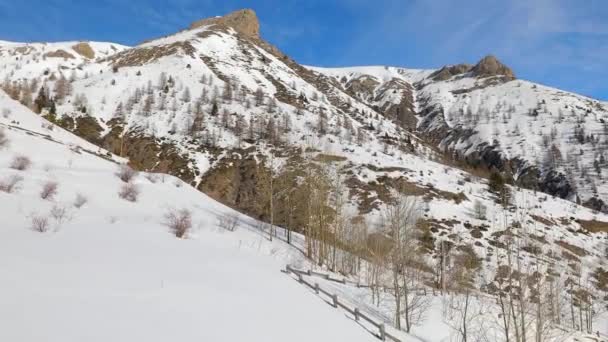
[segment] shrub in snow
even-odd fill
[[[89,201],[88,200],[83,194],[78,193],[74,201],[74,207],[79,208],[80,208]]]
[[[10,168],[17,170],[23,171],[27,169],[31,166],[31,161],[28,157],[21,155],[19,155],[14,157],[12,161],[11,160]]]
[[[50,227],[49,221],[48,217],[35,214],[34,213],[31,217],[31,226],[32,230],[43,233],[48,231]]]
[[[146,173],[145,176],[145,178],[149,180],[152,183],[157,183],[159,178],[157,173]]]
[[[42,190],[40,193],[40,197],[45,200],[52,200],[55,195],[56,195],[58,187],[58,183],[53,181],[49,181],[44,184],[43,185]]]
[[[137,186],[131,183],[127,183],[123,185],[122,186],[119,192],[119,197],[128,201],[132,202],[136,202],[139,194],[139,190]]]
[[[2,111],[2,116],[7,119],[11,116],[12,112],[11,109],[7,108],[4,108]]]
[[[17,190],[20,182],[23,181],[23,177],[22,177],[18,175],[12,175],[7,177],[0,181],[0,191],[6,192],[7,193],[11,193]]]
[[[222,228],[228,231],[232,232],[236,230],[238,226],[238,215],[234,214],[224,214],[218,218],[218,225]]]
[[[8,146],[8,142],[9,142],[7,137],[6,134],[3,129],[0,129],[0,149],[4,148],[4,147]]]
[[[128,183],[136,177],[138,173],[137,171],[132,169],[131,167],[126,164],[121,164],[123,165],[120,165],[119,169],[116,174],[116,176],[122,180],[123,182]]]
[[[164,217],[164,224],[174,233],[176,237],[180,238],[184,238],[189,230],[192,228],[192,216],[191,211],[187,210],[188,209],[174,210],[173,209],[168,211]]]
[[[66,207],[64,206],[58,205],[54,205],[50,212],[50,216],[59,224],[61,224],[70,218],[68,216],[68,211]]]

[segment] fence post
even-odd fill
[[[299,283],[303,283],[303,279],[301,274],[299,273],[297,273],[298,277],[298,279]]]
[[[359,310],[360,309],[356,308],[354,310],[355,321],[358,321],[359,319]]]
[[[312,273],[310,269],[307,271],[307,275],[310,276],[312,275]]]
[[[318,296],[319,294],[319,287],[318,283],[315,283],[315,291]]]
[[[383,342],[384,341],[386,340],[386,336],[385,325],[383,322],[379,327],[380,333],[380,338]]]
[[[336,309],[338,306],[338,296],[335,294],[333,294],[332,297],[333,303],[333,305]]]

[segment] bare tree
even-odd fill
[[[419,294],[416,288],[421,284],[421,271],[418,266],[421,261],[416,253],[416,242],[415,229],[421,210],[416,197],[407,196],[399,194],[392,204],[386,206],[382,218],[382,225],[384,229],[390,236],[392,243],[391,250],[388,256],[388,261],[392,276],[393,293],[395,297],[395,325],[397,329],[401,329],[401,317],[405,319],[405,329],[408,333],[414,325],[420,323],[423,319],[429,304],[428,300]]]

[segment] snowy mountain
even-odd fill
[[[234,340],[252,336],[266,340],[291,339],[292,323],[323,327],[323,319],[337,327],[335,336],[316,335],[317,329],[308,329],[302,340],[366,340],[370,338],[338,313],[317,314],[317,305],[298,284],[277,272],[289,263],[317,269],[370,285],[371,291],[332,284],[332,289],[391,324],[396,299],[386,292],[393,282],[387,259],[396,240],[386,217],[400,200],[415,202],[416,223],[408,249],[415,250],[416,287],[457,293],[456,300],[469,289],[492,302],[481,317],[496,317],[496,300],[526,298],[519,303],[538,301],[552,316],[541,328],[583,339],[583,332],[606,331],[606,237],[608,218],[601,207],[607,188],[602,179],[602,124],[607,104],[515,79],[513,72],[492,57],[473,65],[455,65],[432,71],[379,66],[329,69],[302,66],[261,38],[256,13],[246,10],[199,21],[180,32],[131,47],[108,43],[0,43],[0,78],[4,92],[0,91],[0,126],[10,142],[0,152],[1,186],[17,181],[18,191],[0,191],[0,199],[10,215],[10,225],[0,232],[10,244],[5,251],[13,291],[28,299],[36,288],[18,289],[43,272],[60,272],[56,284],[38,295],[49,314],[62,290],[75,289],[67,304],[77,312],[90,296],[100,311],[118,319],[110,321],[108,331],[129,330],[120,324],[142,314],[141,328],[168,319],[147,307],[178,311],[166,328],[129,339],[161,338],[185,321],[184,339]],[[453,320],[443,316],[444,297],[430,300],[430,316],[447,321],[440,326],[421,319],[410,334],[391,330],[405,340],[449,341],[453,336]],[[187,208],[195,225],[185,242],[170,235],[163,215]],[[274,302],[264,312],[240,311],[236,323],[255,315],[242,332],[221,329],[233,311],[223,309],[213,294],[238,307],[256,308]],[[72,272],[87,272],[87,264],[100,264],[108,278],[97,285],[74,276]],[[144,172],[126,185],[116,176],[118,165],[127,161],[134,168]],[[306,308],[286,324],[283,320],[291,297]],[[27,229],[45,217],[56,234],[38,235]],[[60,337],[65,324],[51,319],[40,332]],[[228,217],[238,217],[240,229],[233,234],[221,233]],[[88,199],[81,209],[69,207],[69,221],[58,214],[78,197]],[[40,199],[40,192],[51,182],[59,191],[53,200]],[[120,315],[116,297],[135,301],[133,310]],[[33,164],[23,172],[11,167],[19,156],[27,156]],[[293,244],[265,240],[275,229]],[[283,327],[265,335],[265,318]],[[62,269],[58,264],[74,255],[85,255]],[[141,277],[130,274],[120,287],[117,280],[133,270],[141,271]],[[7,337],[19,339],[21,333],[17,324]],[[382,307],[374,288],[385,288]],[[242,278],[253,279],[249,287],[236,286]],[[198,330],[199,318],[214,329]],[[513,315],[518,318],[532,315],[532,308]],[[91,339],[84,328],[74,339]],[[217,316],[200,307],[221,308]],[[131,260],[134,249],[146,258]],[[276,302],[255,301],[276,295]],[[134,191],[136,187],[139,199],[129,203]],[[106,247],[112,252],[109,261],[103,253]],[[192,299],[198,305],[179,305]],[[494,340],[502,340],[494,326]],[[40,259],[50,259],[49,270]],[[18,271],[29,264],[26,275]],[[597,163],[601,172],[590,171]]]
[[[582,203],[597,210],[606,211],[607,183],[603,180],[608,142],[608,104],[593,99],[515,78],[513,72],[490,55],[475,65],[463,64],[445,67],[438,70],[412,70],[388,67],[370,67],[327,69],[310,68],[339,80],[345,90],[384,113],[397,113],[404,116],[402,122],[448,154],[448,158],[465,161],[469,164],[498,169],[519,185]]]

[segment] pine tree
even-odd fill
[[[274,97],[273,97],[269,99],[267,109],[269,113],[275,113],[276,109],[277,109],[277,105],[276,101]]]
[[[258,87],[255,92],[254,96],[255,102],[255,106],[258,107],[264,104],[264,94],[262,88]]]
[[[122,120],[124,119],[124,115],[123,106],[122,102],[119,102],[114,112],[114,118],[120,119]]]
[[[222,94],[222,99],[225,103],[229,103],[232,101],[233,93],[231,84],[229,82],[225,82]]]
[[[275,123],[272,117],[271,117],[268,122],[266,126],[266,137],[270,142],[271,144],[275,144],[277,136]]]
[[[181,100],[186,103],[190,102],[191,100],[191,96],[189,87],[186,87],[183,92],[182,95]]]
[[[221,121],[222,125],[226,130],[229,126],[230,118],[228,110],[224,108],[222,112]]]
[[[318,132],[322,135],[325,135],[327,132],[327,119],[328,121],[327,114],[326,115],[325,111],[321,110],[318,120],[317,127]]]
[[[218,115],[218,111],[219,111],[218,105],[216,101],[214,101],[212,105],[211,114],[210,112],[211,116],[215,116],[214,117]]]
[[[242,115],[238,115],[235,121],[234,132],[237,138],[239,148],[241,147],[242,139],[242,137],[244,133],[247,129],[247,124],[243,116]]]
[[[44,108],[48,108],[50,104],[50,99],[47,91],[45,87],[43,86],[42,86],[39,91],[38,95],[35,100],[34,103],[34,111],[37,113],[41,113],[41,112]]]

